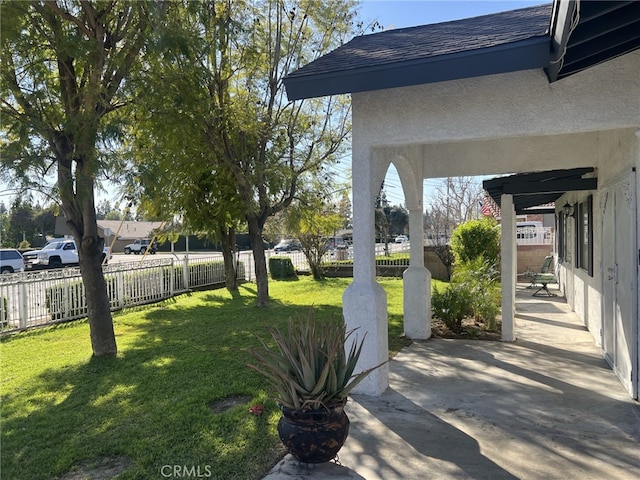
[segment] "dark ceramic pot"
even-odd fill
[[[305,463],[323,463],[334,459],[346,440],[349,429],[349,420],[344,410],[345,401],[330,408],[324,408],[317,410],[303,411],[281,406],[282,415],[278,424],[278,432],[281,440],[289,452],[298,460]]]

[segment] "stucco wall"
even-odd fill
[[[559,199],[557,204],[562,205],[567,202],[573,204],[584,201],[589,194],[593,194],[593,229],[594,261],[593,276],[575,266],[575,219],[570,219],[567,238],[568,260],[561,264],[561,284],[569,305],[578,315],[593,335],[597,344],[601,346],[602,310],[601,297],[603,273],[602,268],[602,249],[612,247],[602,245],[603,203],[603,191],[609,188],[621,179],[628,177],[637,162],[639,138],[635,135],[636,128],[602,132],[598,133],[599,142],[594,153],[598,179],[598,190],[586,192],[571,192]]]
[[[640,170],[640,142],[636,133],[640,127],[640,50],[600,64],[550,85],[542,70],[531,70],[430,84],[353,94],[353,202],[359,213],[354,218],[354,244],[358,249],[356,265],[360,278],[345,295],[345,318],[353,325],[371,329],[379,342],[379,348],[366,352],[365,365],[375,365],[374,353],[382,358],[385,352],[377,332],[386,330],[385,298],[374,285],[373,249],[373,200],[390,162],[398,163],[404,186],[413,184],[408,179],[431,178],[464,175],[492,175],[582,167],[596,167],[600,190],[593,192],[574,192],[558,200],[557,205],[581,201],[593,193],[594,251],[593,277],[574,266],[574,248],[575,222],[570,222],[568,236],[569,257],[560,271],[561,282],[569,303],[591,331],[596,341],[600,343],[601,307],[601,236],[600,186],[609,183],[635,165]],[[378,390],[385,388],[382,374],[373,377],[380,380]],[[413,199],[414,191],[406,197]]]
[[[533,70],[424,85],[353,94],[353,120],[354,142],[369,149],[381,160],[391,160],[396,157],[424,162],[424,177],[429,178],[446,176],[509,173],[581,166],[589,166],[588,159],[601,142],[597,132],[637,127],[640,100],[640,51],[610,61],[550,85],[542,71]]]

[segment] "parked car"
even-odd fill
[[[36,250],[25,252],[23,256],[25,261],[25,268],[29,269],[58,268],[66,266],[77,266],[79,262],[78,252],[74,239],[58,238],[50,240],[41,250]],[[111,258],[111,249],[108,247],[104,247],[102,257],[103,263],[107,263]]]
[[[327,238],[327,247],[329,250],[342,249],[346,249],[349,247],[343,237],[337,236],[332,236]]]
[[[277,253],[282,252],[297,251],[301,250],[301,245],[299,241],[294,239],[282,239],[274,248],[274,252]]]
[[[408,237],[405,235],[398,235],[395,239],[395,243],[398,244],[404,243],[409,241]]]
[[[0,273],[5,274],[20,272],[24,271],[25,261],[22,255],[18,250],[14,249],[0,249]]]

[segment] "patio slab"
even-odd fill
[[[505,343],[488,341],[433,339],[413,343],[391,361],[390,388],[380,397],[353,395],[347,407],[351,423],[349,438],[339,454],[339,462],[313,466],[301,464],[288,455],[266,476],[264,480],[319,479],[491,479],[558,479],[567,480],[640,478],[640,405],[629,397],[601,355],[592,337],[560,297],[531,297],[533,292],[519,285],[517,294],[516,343]]]

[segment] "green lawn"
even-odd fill
[[[265,337],[265,325],[283,325],[288,317],[304,314],[310,305],[315,305],[319,317],[341,315],[341,295],[352,279],[337,279],[315,282],[306,277],[295,281],[270,281],[271,307],[262,309],[255,307],[255,284],[245,284],[233,295],[226,290],[205,291],[181,296],[169,302],[113,316],[120,354],[115,358],[91,358],[87,321],[80,321],[25,333],[6,339],[0,345],[2,372],[2,447],[1,466],[2,478],[48,479],[57,477],[77,468],[89,468],[105,458],[123,458],[132,465],[119,479],[159,479],[163,466],[199,467],[201,474],[220,479],[260,479],[283,453],[275,429],[279,414],[262,378],[245,365],[251,361],[249,350],[257,344],[257,335]],[[390,351],[396,352],[406,343],[402,336],[402,280],[390,279],[380,281],[388,294]],[[210,407],[214,401],[243,394],[251,399],[223,413],[215,413]],[[265,414],[257,417],[248,413],[248,407],[257,403],[265,404]]]

